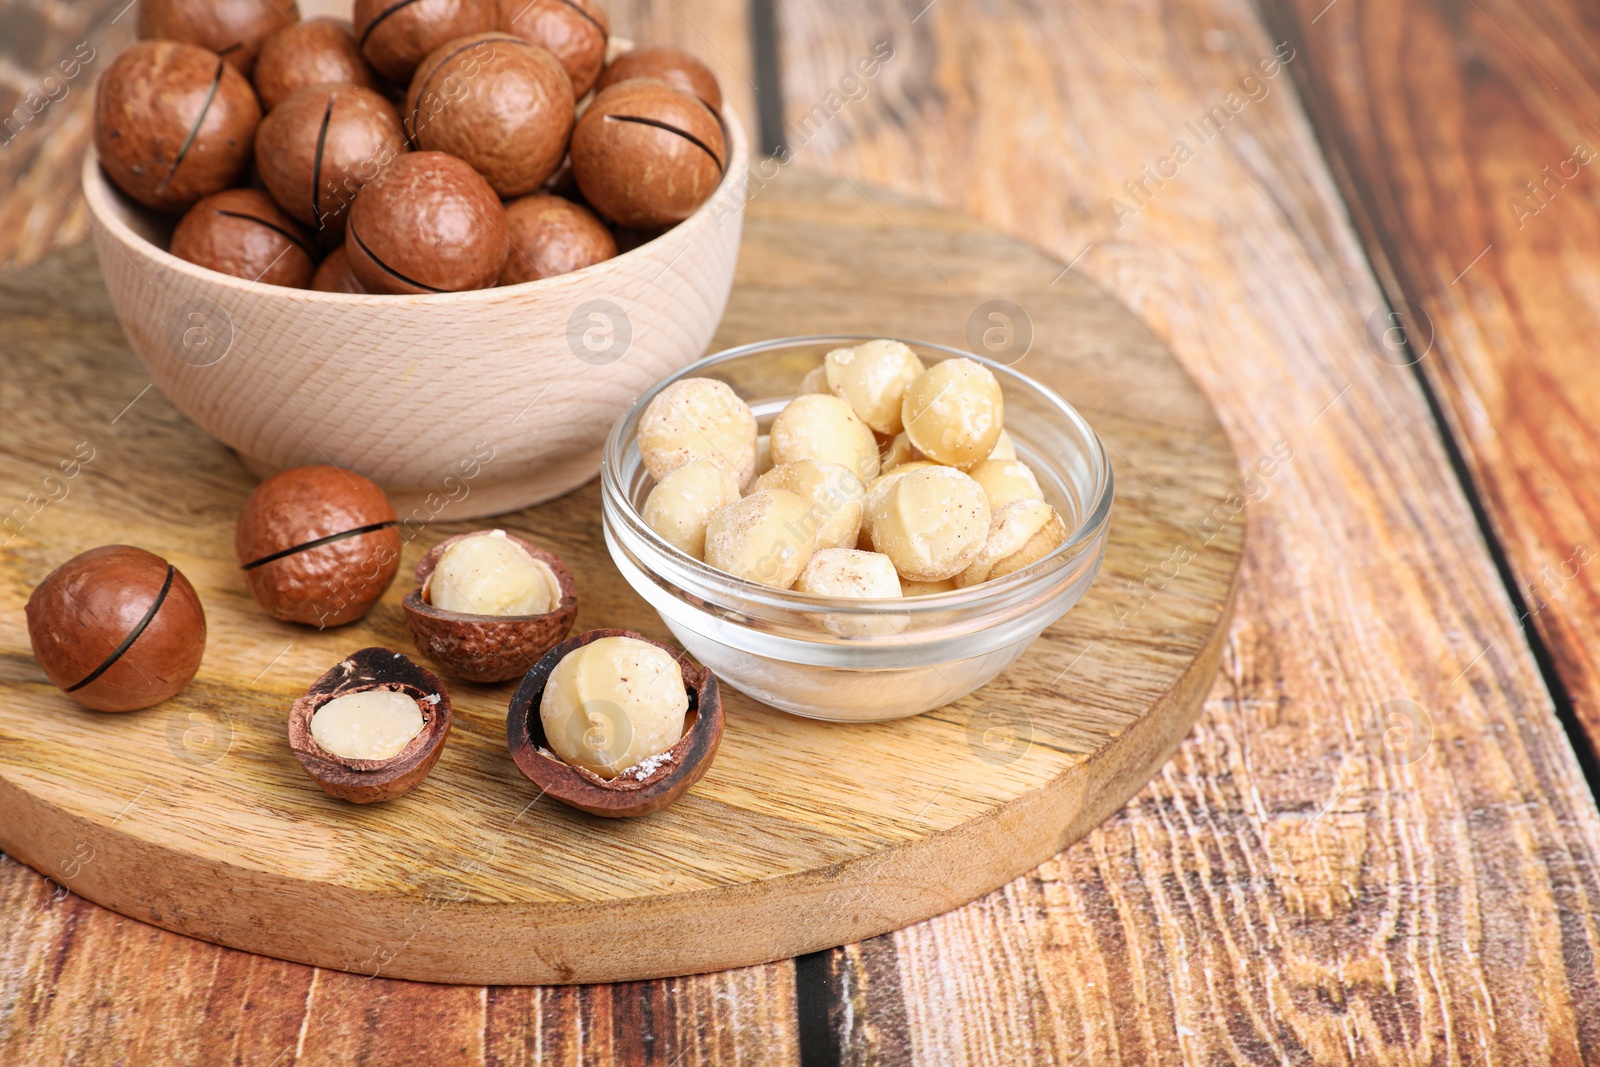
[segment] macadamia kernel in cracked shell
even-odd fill
[[[906,386],[902,411],[904,427],[913,445],[931,460],[966,470],[991,455],[1003,427],[1003,400],[999,384],[989,369],[970,359],[958,358],[939,362]]]
[[[317,745],[327,752],[344,759],[367,760],[388,760],[399,754],[423,729],[425,722],[419,703],[406,693],[373,688],[336,697],[317,708],[310,719],[310,733]]]
[[[975,561],[985,544],[991,517],[987,500],[978,484],[961,471],[949,467],[931,466],[898,474],[869,505],[866,517],[874,550],[889,556],[901,577],[916,581],[938,581],[959,575]]]
[[[808,502],[790,491],[763,488],[715,513],[706,528],[705,563],[722,571],[772,588],[789,589],[812,557],[816,544],[816,525]]]
[[[707,524],[715,513],[740,499],[739,486],[726,468],[710,459],[694,459],[676,468],[651,490],[642,511],[642,517],[647,525],[669,543],[696,559],[703,559]]]
[[[1007,504],[994,513],[984,546],[974,562],[954,578],[958,587],[964,587],[1003,577],[1043,558],[1066,541],[1068,531],[1061,517],[1051,505],[1038,499],[1020,499]]]
[[[633,637],[605,637],[577,648],[565,655],[551,672],[540,702],[540,715],[549,748],[565,763],[585,768],[606,779],[672,747],[682,738],[689,702],[681,668],[674,657],[661,648]]]
[[[902,403],[907,386],[925,371],[924,365],[912,350],[902,342],[890,340],[873,340],[851,347],[835,349],[826,354],[824,364],[827,385],[832,394],[847,401],[857,416],[876,432],[890,435],[897,434],[903,429]]]
[[[817,533],[816,542],[818,550],[852,548],[856,545],[862,519],[862,505],[865,490],[860,481],[847,469],[838,465],[802,460],[776,467],[759,477],[754,485],[758,489],[783,489],[811,503],[811,512]]]
[[[443,552],[421,591],[425,601],[442,610],[479,615],[508,616],[529,616],[550,613],[561,604],[560,584],[552,568],[506,537],[504,531],[496,530],[462,538]]]
[[[878,474],[880,460],[877,440],[870,428],[856,416],[847,402],[832,395],[807,394],[796,397],[778,414],[771,427],[771,455],[775,466],[805,460],[842,465],[864,483]]]
[[[751,410],[726,383],[709,378],[688,378],[670,384],[648,404],[640,419],[637,442],[644,465],[658,483],[679,466],[694,459],[710,459],[726,467],[738,485],[744,485],[754,476],[757,457],[757,423]]]

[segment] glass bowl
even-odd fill
[[[982,687],[1019,657],[1038,635],[1078,603],[1101,567],[1113,496],[1113,475],[1101,440],[1085,418],[1055,392],[1003,365],[954,348],[907,339],[927,365],[949,358],[971,358],[992,370],[1003,389],[1005,423],[1020,459],[1032,468],[1047,499],[1061,514],[1071,534],[1059,549],[1028,567],[981,585],[913,598],[861,599],[821,597],[764,587],[717,570],[669,545],[644,523],[640,512],[653,483],[643,464],[635,438],[642,411],[665,387],[683,378],[708,377],[724,381],[751,406],[763,433],[828,350],[870,339],[851,335],[777,338],[708,356],[654,385],[614,427],[605,445],[601,472],[604,537],[622,577],[655,609],[679,643],[723,681],[762,702],[805,717],[839,721],[880,721],[931,711]]]

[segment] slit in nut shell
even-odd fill
[[[183,216],[175,229],[169,250],[173,255],[209,269],[255,282],[294,288],[307,288],[313,279],[316,263],[311,236],[297,221],[289,217],[271,197],[255,189],[229,189],[203,198]]]

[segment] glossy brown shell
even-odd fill
[[[258,485],[247,500],[236,525],[235,552],[248,589],[267,612],[280,620],[322,627],[341,625],[363,616],[382,595],[398,572],[401,543],[394,510],[380,488],[359,474],[329,465],[284,470]]]
[[[596,96],[574,129],[570,147],[576,181],[590,207],[619,225],[640,230],[680,223],[711,196],[722,176],[727,151],[719,118],[695,96],[655,79],[633,79],[613,84]]]
[[[475,531],[452,536],[434,545],[418,564],[414,575],[419,588],[405,596],[402,606],[418,651],[451,672],[472,682],[497,683],[524,675],[544,653],[568,635],[575,621],[578,607],[575,580],[563,561],[550,551],[507,532],[506,538],[552,569],[562,594],[557,608],[549,613],[527,616],[480,615],[443,610],[423,599],[422,590],[445,551],[458,540],[484,533]]]
[[[426,778],[441,754],[451,726],[451,698],[439,679],[404,655],[378,646],[359,650],[326,672],[291,707],[288,720],[288,743],[306,773],[331,796],[358,804],[388,801],[403,795]],[[424,729],[397,754],[386,760],[351,760],[328,752],[316,743],[310,731],[311,718],[321,706],[336,697],[369,690],[401,691],[418,701],[425,717]]]
[[[621,54],[607,66],[594,86],[602,91],[615,83],[636,78],[652,78],[663,81],[697,97],[714,111],[721,113],[722,97],[719,82],[709,68],[695,56],[681,50],[669,47],[640,47]]]
[[[138,36],[143,39],[154,38],[193,44],[218,54],[243,75],[250,76],[264,41],[274,33],[297,22],[300,13],[295,0],[139,0]]]
[[[316,18],[277,30],[263,42],[256,60],[252,80],[263,110],[269,112],[296,91],[323,83],[377,90],[382,84],[376,72],[361,54],[348,19]]]
[[[576,114],[569,81],[556,58],[547,50],[500,31],[458,38],[429,54],[417,69],[406,97],[404,120],[418,148],[449,153],[469,163],[502,198],[523,195],[540,187],[562,163]]]
[[[123,191],[144,205],[169,212],[186,209],[202,197],[234,185],[251,159],[255,131],[262,115],[255,94],[243,75],[212,52],[193,45],[163,40],[139,41],[118,56],[101,77],[96,90],[95,147],[105,173]]]
[[[511,251],[499,280],[500,284],[507,285],[568,273],[614,257],[618,254],[617,243],[609,228],[588,209],[562,197],[546,193],[536,193],[510,202],[505,207],[508,236],[511,242]]]
[[[132,546],[111,545],[85,551],[53,570],[32,592],[24,608],[33,652],[49,680],[82,705],[96,710],[116,712],[147,708],[176,694],[193,678],[202,659],[206,636],[205,614],[194,590],[183,574],[159,556]]]
[[[441,152],[419,151],[401,156],[364,188],[351,209],[346,246],[354,274],[372,293],[426,293],[486,288],[495,284],[509,253],[503,206],[492,188],[468,163]]]
[[[707,772],[715,756],[722,734],[724,718],[718,682],[708,670],[693,663],[682,650],[631,631],[616,629],[594,629],[572,638],[549,650],[525,676],[510,701],[507,719],[507,737],[509,752],[521,773],[546,793],[565,804],[595,815],[614,818],[648,815],[674,802]],[[567,764],[548,751],[539,707],[548,677],[562,658],[574,649],[606,637],[631,637],[663,648],[678,660],[691,702],[683,736],[669,751],[673,757],[642,781],[630,777],[607,780],[583,768]]]
[[[373,90],[347,86],[317,85],[293,93],[262,120],[257,131],[255,154],[262,181],[283,209],[318,232],[342,233],[355,195],[408,149],[397,112],[387,99]]]
[[[184,216],[175,229],[170,247],[170,253],[188,261],[228,275],[272,285],[303,289],[309,285],[317,265],[311,236],[297,221],[289,217],[270,196],[256,189],[228,189],[201,199]]]
[[[496,0],[356,0],[353,11],[354,32],[363,55],[384,77],[403,85],[410,79],[417,66],[426,55],[454,38],[495,30],[497,19]]]
[[[498,28],[550,51],[560,63],[570,80],[574,99],[582,98],[595,84],[604,64],[610,32],[609,19],[604,9],[593,0],[499,0]]]
[[[312,279],[311,288],[316,291],[361,294],[367,292],[354,274],[350,267],[345,246],[341,245],[327,255],[318,267]]]

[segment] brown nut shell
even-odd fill
[[[310,234],[284,212],[270,196],[256,189],[229,189],[203,198],[186,213],[175,229],[170,247],[171,254],[209,269],[251,281],[294,288],[306,288],[311,282],[316,266]]]
[[[421,59],[453,38],[495,30],[497,19],[496,0],[355,0],[353,11],[354,31],[362,54],[381,75],[400,84],[408,83]]]
[[[327,255],[317,269],[312,279],[311,288],[316,291],[355,294],[365,294],[366,290],[355,276],[350,267],[347,251],[343,244]]]
[[[419,151],[401,156],[365,188],[352,207],[347,232],[347,249],[355,275],[371,293],[407,294],[466,290],[492,287],[504,266],[510,249],[502,203],[487,182],[468,164],[443,152]]]
[[[408,132],[420,149],[446,152],[468,162],[503,198],[523,195],[537,189],[562,165],[575,114],[568,78],[555,57],[547,50],[500,31],[454,39],[428,55],[418,67],[407,94],[405,112]]]
[[[654,78],[692,94],[720,114],[723,98],[718,80],[708,67],[692,54],[670,47],[640,47],[621,54],[607,66],[594,86],[601,91],[618,82],[636,78]]]
[[[33,652],[50,681],[80,704],[98,711],[119,712],[146,708],[174,696],[191,681],[202,659],[206,636],[205,614],[195,591],[183,574],[159,556],[134,546],[110,545],[84,551],[53,570],[32,592],[24,608]]]
[[[547,651],[523,679],[510,701],[507,719],[508,749],[520,772],[544,792],[567,805],[595,815],[610,818],[643,816],[657,811],[676,801],[707,772],[715,756],[723,730],[724,716],[718,681],[710,671],[691,662],[683,650],[624,629],[593,629],[569,639]],[[607,637],[627,637],[653,644],[677,658],[690,700],[683,737],[668,751],[672,757],[642,780],[626,774],[607,780],[584,768],[564,763],[549,750],[539,708],[550,675],[562,658],[575,649]]]
[[[296,91],[323,83],[378,90],[382,83],[376,73],[361,54],[348,19],[316,18],[277,30],[263,42],[256,60],[252,80],[262,107],[269,112]]]
[[[356,194],[408,149],[397,112],[387,99],[371,89],[323,84],[299,90],[270,112],[261,122],[256,135],[256,161],[264,184],[279,204],[295,218],[319,231],[342,232]]]
[[[609,19],[604,9],[594,0],[498,0],[498,28],[551,52],[567,73],[575,100],[581,98],[595,85],[604,64],[610,33]]]
[[[708,199],[722,178],[727,153],[722,127],[715,114],[691,94],[654,79],[633,79],[613,84],[594,98],[574,129],[570,147],[576,180],[587,202],[602,215],[621,226],[637,229],[658,228],[683,221]]]
[[[371,647],[359,650],[326,672],[291,707],[288,720],[288,744],[307,774],[332,797],[359,804],[389,801],[403,795],[422,781],[436,764],[450,731],[452,707],[450,697],[440,679],[405,656],[385,648]],[[322,705],[337,697],[370,690],[400,691],[418,701],[425,718],[423,729],[398,754],[385,760],[348,759],[326,751],[312,738],[311,718]]]
[[[295,0],[139,0],[138,37],[142,39],[162,39],[196,45],[218,54],[243,75],[250,76],[265,40],[274,33],[297,22],[300,13]]]
[[[185,210],[202,197],[234,185],[249,163],[261,111],[254,93],[244,76],[213,53],[194,45],[162,40],[140,41],[120,54],[101,77],[95,94],[95,147],[106,174],[125,193],[146,206],[165,211]]]
[[[571,272],[617,256],[617,243],[611,232],[600,219],[583,206],[555,195],[539,193],[517,199],[506,205],[507,230],[511,243],[511,252],[499,279],[500,285],[510,285]]]
[[[357,473],[328,465],[282,471],[258,485],[246,502],[236,526],[236,556],[248,588],[267,613],[280,620],[321,627],[342,625],[364,616],[388,588],[398,571],[401,543],[394,510],[380,488]]]
[[[422,597],[422,590],[444,552],[457,541],[483,533],[476,531],[450,536],[432,547],[418,564],[414,575],[419,588],[406,596],[402,604],[417,650],[452,673],[476,683],[498,683],[524,675],[543,654],[569,634],[577,616],[576,581],[562,560],[552,552],[507,532],[506,537],[537,560],[544,562],[556,576],[561,595],[558,607],[547,614],[523,616],[480,615],[439,609]]]

